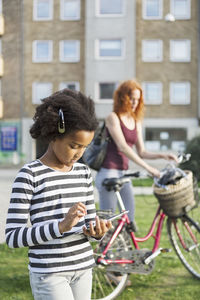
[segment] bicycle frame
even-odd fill
[[[140,242],[144,242],[148,240],[152,236],[155,240],[152,251],[152,253],[155,253],[159,246],[163,225],[164,220],[166,216],[159,206],[156,213],[152,223],[150,227],[149,231],[146,236],[142,237],[136,237],[133,231],[128,232],[130,233],[131,239],[136,250],[140,250],[139,244]],[[130,224],[130,221],[127,214],[124,214],[118,221],[118,225],[112,236],[108,242],[100,257],[97,260],[97,262],[105,264],[112,264],[110,263],[122,264],[126,263],[127,264],[131,264],[135,261],[131,260],[121,259],[114,260],[105,258],[107,252],[118,235],[121,231],[125,224]],[[120,191],[115,191],[121,211],[124,211],[125,209],[121,196],[119,192]],[[153,233],[155,229],[157,223],[157,228],[155,236],[154,237]]]

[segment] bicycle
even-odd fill
[[[94,250],[96,265],[93,270],[93,281],[92,300],[111,300],[116,298],[123,291],[126,286],[129,274],[133,273],[142,274],[148,274],[152,272],[154,265],[154,260],[160,253],[172,251],[169,249],[159,247],[162,231],[164,221],[167,216],[167,229],[170,241],[177,255],[184,266],[195,278],[200,279],[200,227],[198,223],[185,212],[181,217],[170,217],[166,215],[159,205],[147,234],[143,237],[137,237],[131,225],[127,214],[125,214],[117,220],[117,225],[107,233]],[[121,212],[126,211],[120,193],[122,186],[132,178],[141,176],[139,172],[131,173],[119,178],[115,178],[105,179],[103,183],[108,190],[113,190],[116,195],[119,207]],[[152,249],[140,248],[138,244],[147,241],[151,236],[155,239]],[[104,218],[113,213],[104,212]]]

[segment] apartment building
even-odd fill
[[[26,161],[32,159],[44,150],[45,146],[39,140],[36,144],[29,136],[29,129],[32,123],[32,119],[36,106],[41,103],[41,99],[60,89],[66,87],[79,90],[84,90],[85,82],[84,70],[85,66],[85,0],[32,0],[28,1],[14,0],[5,0],[0,3],[2,3],[6,32],[2,39],[3,56],[5,67],[5,72],[2,81],[2,96],[4,105],[3,114],[1,121],[1,131],[7,130],[7,134],[1,135],[4,140],[4,144],[7,143],[7,147],[1,148],[0,155],[0,160],[17,163],[22,160]]]
[[[198,1],[194,0],[67,0],[31,0],[27,1],[15,0],[0,0],[0,32],[2,47],[2,58],[0,62],[1,94],[0,125],[1,136],[0,163],[4,162],[19,163],[33,159],[45,150],[46,146],[41,141],[35,142],[28,135],[36,105],[40,104],[41,99],[58,90],[67,87],[82,91],[91,96],[95,102],[97,115],[100,120],[104,119],[112,109],[112,98],[114,90],[121,81],[135,77],[143,85],[146,110],[144,122],[144,136],[147,149],[160,150],[172,149],[176,151],[184,149],[185,142],[199,132],[199,125],[200,111],[199,98],[200,92],[198,87],[200,63],[198,50],[199,36],[199,26]],[[5,31],[2,30],[5,25]]]
[[[136,72],[138,80],[143,84],[144,96],[146,107],[145,130],[144,134],[147,148],[151,150],[166,150],[171,149],[175,151],[179,151],[184,150],[185,142],[195,136],[199,131],[199,110],[200,106],[198,90],[198,82],[199,72],[198,67],[199,55],[198,51],[199,43],[199,1],[193,0],[144,0],[138,1],[136,14],[137,18],[136,25]]]

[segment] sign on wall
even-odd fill
[[[1,136],[1,151],[16,151],[17,149],[17,127],[11,126],[3,127],[2,127],[0,132]]]

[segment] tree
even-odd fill
[[[195,137],[187,143],[185,152],[191,154],[191,156],[190,160],[186,162],[181,164],[180,167],[183,169],[191,170],[199,182],[200,180],[200,135]]]

